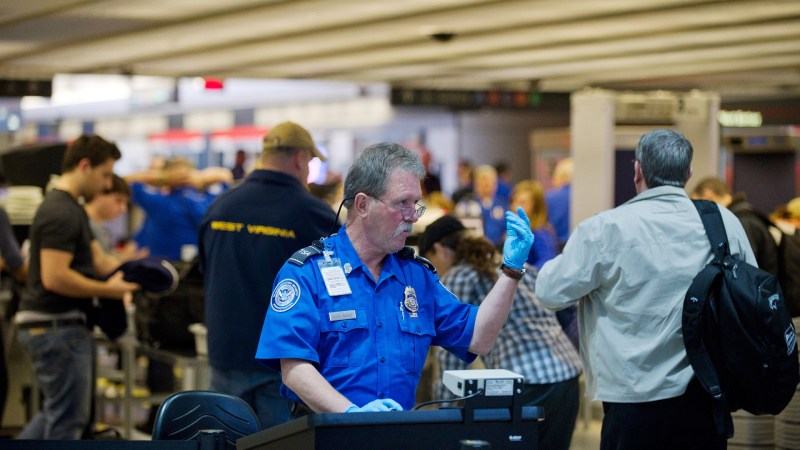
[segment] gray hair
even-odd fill
[[[347,174],[344,185],[344,205],[348,208],[352,206],[355,196],[362,192],[378,199],[385,194],[389,176],[396,170],[401,170],[414,174],[422,181],[425,176],[426,172],[418,155],[405,147],[393,143],[383,142],[368,146],[355,161]]]
[[[652,188],[664,185],[684,188],[689,177],[691,161],[693,156],[693,149],[691,143],[680,133],[676,131],[663,129],[656,129],[642,136],[635,151],[635,157],[640,163],[645,182],[648,188]]]

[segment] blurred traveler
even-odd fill
[[[194,164],[186,158],[177,157],[168,159],[163,169],[151,170],[129,174],[123,178],[131,184],[133,195],[133,202],[144,210],[145,216],[144,222],[134,239],[140,246],[149,248],[151,255],[176,261],[186,259],[191,259],[192,249],[196,249],[198,242],[197,234],[201,220],[207,209],[220,190],[226,189],[233,178],[230,171],[224,168],[211,168],[200,171],[195,169]],[[220,185],[219,190],[208,189],[213,185]]]
[[[498,182],[497,174],[494,168],[488,165],[481,165],[474,170],[474,190],[472,195],[461,199],[455,208],[456,215],[460,217],[482,217],[483,233],[494,245],[498,245],[502,242],[506,226],[505,212],[508,208],[508,198],[497,194]]]
[[[234,166],[231,170],[232,176],[234,181],[238,181],[244,178],[246,174],[246,170],[247,154],[244,150],[240,149],[236,153],[235,158],[235,162]]]
[[[441,192],[441,182],[439,176],[431,170],[432,155],[428,149],[423,146],[420,146],[420,155],[426,174],[422,184],[423,192],[423,196],[427,197],[437,192]]]
[[[110,188],[91,197],[86,199],[84,207],[89,218],[93,235],[105,252],[113,255],[124,261],[146,257],[150,252],[146,249],[137,249],[135,242],[130,242],[119,248],[110,239],[108,231],[104,227],[105,223],[114,220],[128,210],[131,194],[130,188],[125,180],[114,173]]]
[[[341,176],[340,174],[327,173],[323,183],[308,183],[308,189],[314,196],[324,201],[335,211],[336,211],[341,203],[343,195],[343,184]]]
[[[779,207],[771,213],[769,217],[776,226],[784,233],[792,235],[800,233],[800,197],[798,197],[793,199],[786,204]],[[779,236],[775,238],[779,240]]]
[[[471,195],[473,191],[473,171],[474,169],[471,162],[467,160],[460,160],[457,167],[457,177],[458,185],[452,196],[452,200],[454,204],[458,204],[463,198]]]
[[[269,304],[270,290],[278,270],[294,252],[336,229],[335,215],[331,207],[307,191],[306,184],[311,160],[316,157],[325,160],[307,131],[299,125],[291,122],[284,122],[272,128],[264,139],[260,168],[252,172],[239,186],[220,195],[207,212],[200,225],[200,254],[205,286],[205,314],[212,389],[241,397],[251,405],[258,415],[262,426],[266,428],[289,420],[290,402],[279,394],[280,374],[256,362],[255,356],[261,330]]]
[[[558,253],[556,237],[553,228],[548,219],[548,212],[544,197],[544,190],[539,182],[531,180],[527,180],[516,184],[513,189],[510,199],[511,209],[514,210],[518,207],[522,207],[531,219],[531,228],[535,238],[534,244],[531,249],[527,262],[538,269],[546,262],[555,257]]]
[[[683,302],[687,289],[696,275],[713,257],[699,213],[683,189],[691,173],[692,146],[684,136],[672,130],[654,130],[642,136],[635,151],[633,179],[638,195],[619,207],[599,213],[578,225],[560,255],[543,266],[536,283],[536,295],[544,306],[555,308],[578,304],[581,346],[588,397],[603,402],[604,416],[601,433],[601,449],[726,449],[726,436],[717,434],[714,421],[713,400],[698,383],[689,364],[681,333]],[[754,265],[755,259],[741,224],[729,210],[720,207],[732,254]]]
[[[507,198],[510,198],[512,186],[511,179],[511,171],[509,166],[505,161],[495,162],[494,168],[497,174],[497,195]]]
[[[114,162],[121,157],[118,147],[96,135],[90,136],[82,135],[71,144],[65,154],[60,178],[39,207],[30,230],[30,264],[27,295],[22,300],[15,322],[19,330],[19,340],[31,358],[37,383],[44,398],[42,411],[36,414],[18,436],[23,439],[79,439],[89,422],[94,380],[92,374],[94,345],[87,315],[94,297],[117,299],[130,298],[131,292],[139,289],[139,285],[123,281],[123,272],[117,272],[105,281],[97,280],[118,268],[119,260],[105,253],[92,235],[87,214],[79,202],[80,197],[90,197],[111,186]]]
[[[10,292],[18,292],[17,287],[27,279],[28,264],[21,253],[19,244],[14,234],[8,215],[4,209],[0,208],[0,270],[12,276],[14,281],[10,283]],[[5,319],[0,325],[0,424],[2,422],[8,387],[8,374],[5,356],[6,321],[10,320],[16,308],[14,301],[19,297],[12,293],[14,297],[0,318]],[[4,282],[4,287],[9,285]]]
[[[23,283],[27,280],[28,264],[21,251],[19,243],[16,238],[8,215],[4,208],[0,208],[0,270],[9,274],[18,282]]]
[[[724,181],[716,177],[706,177],[699,181],[692,192],[692,198],[709,200],[726,207],[739,219],[746,233],[751,247],[755,255],[759,268],[774,274],[778,274],[778,248],[774,238],[769,229],[767,216],[755,210],[751,204],[746,201],[746,196],[742,193],[733,196]]]
[[[513,189],[511,200],[512,210],[521,206],[531,218],[531,226],[535,239],[528,258],[527,262],[538,269],[542,267],[544,263],[554,258],[559,253],[559,245],[553,228],[548,219],[548,212],[543,189],[540,183],[531,180],[518,183]],[[579,348],[579,335],[577,319],[577,306],[573,305],[560,310],[556,314],[559,323],[575,348]]]
[[[770,228],[778,244],[779,262],[779,279],[793,317],[800,316],[800,196],[788,202],[785,207],[773,212],[770,216],[775,226]]]
[[[545,198],[550,221],[554,228],[559,245],[562,249],[570,235],[570,217],[571,185],[573,170],[573,160],[570,156],[560,160],[556,165],[552,178],[552,189],[546,193]]]

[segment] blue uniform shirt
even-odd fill
[[[190,187],[173,188],[169,193],[165,194],[154,188],[140,183],[131,183],[132,201],[145,211],[145,220],[141,229],[134,238],[138,245],[142,247],[148,247],[152,256],[174,260],[180,260],[182,245],[198,245],[198,232],[201,220],[206,211],[217,195],[204,191],[198,191]],[[223,184],[222,189],[227,188],[227,184]]]
[[[550,222],[553,226],[559,243],[565,243],[569,237],[570,233],[570,207],[571,185],[567,184],[559,188],[550,191],[545,194],[545,199],[547,206],[548,215]]]
[[[541,228],[532,230],[534,237],[534,242],[531,247],[528,257],[527,262],[538,269],[539,269],[548,261],[556,257],[558,253],[558,248],[557,239],[554,233],[548,228]]]
[[[308,257],[302,266],[287,262],[276,277],[271,300],[257,349],[256,359],[279,371],[281,358],[301,359],[312,362],[331,385],[356,405],[361,406],[378,398],[393,398],[407,410],[413,407],[418,382],[430,345],[441,346],[469,363],[477,356],[468,352],[477,313],[477,307],[462,303],[439,282],[439,278],[423,265],[411,259],[404,259],[395,254],[387,255],[379,280],[375,281],[354,250],[344,227],[337,234],[324,240],[325,250],[332,253],[331,258],[340,261],[352,294],[329,296],[318,263],[325,260],[322,254]],[[416,316],[405,306],[408,287],[412,288],[418,304]],[[288,398],[302,403],[296,394],[282,384],[281,393]]]
[[[498,245],[502,243],[506,229],[506,224],[505,213],[508,209],[509,202],[507,197],[496,194],[491,205],[484,204],[482,201],[478,200],[481,206],[482,217],[483,221],[484,235],[486,237],[496,245]]]

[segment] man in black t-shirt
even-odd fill
[[[98,136],[80,136],[66,151],[62,167],[62,174],[54,189],[48,193],[37,210],[30,231],[30,256],[27,290],[15,319],[19,332],[19,339],[31,358],[36,379],[44,399],[43,409],[26,425],[18,438],[25,439],[79,439],[90,419],[92,380],[93,343],[89,320],[89,313],[93,297],[128,300],[132,292],[139,289],[139,285],[124,281],[122,272],[115,273],[105,281],[98,281],[119,267],[119,260],[105,253],[92,235],[87,215],[79,202],[82,197],[89,197],[110,187],[115,162],[121,155],[117,147]]]

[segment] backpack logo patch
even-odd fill
[[[780,301],[780,297],[778,293],[771,295],[768,299],[768,303],[771,310],[777,310],[778,308],[778,302]]]
[[[787,347],[787,355],[791,355],[795,349],[796,341],[796,333],[794,328],[791,322],[784,334]]]

